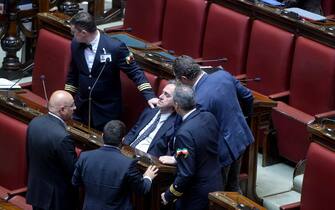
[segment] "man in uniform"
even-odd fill
[[[69,91],[75,95],[75,100],[77,108],[73,118],[88,125],[89,118],[92,127],[101,130],[107,122],[113,119],[120,119],[122,106],[121,101],[121,92],[120,69],[131,79],[136,83],[138,89],[147,100],[152,109],[158,100],[155,96],[150,85],[147,80],[143,72],[135,62],[133,56],[124,43],[105,34],[100,32],[97,28],[93,17],[88,13],[84,12],[80,12],[70,20],[71,30],[74,36],[71,45],[72,60],[65,87],[65,90]]]

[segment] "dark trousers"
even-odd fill
[[[239,175],[240,175],[241,163],[242,157],[239,158],[239,159],[235,161],[231,164],[227,166],[222,168],[221,172],[222,172],[223,183],[224,187],[224,191],[236,192],[240,192],[242,195],[242,192],[240,188]]]

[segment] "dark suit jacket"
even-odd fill
[[[103,126],[109,121],[113,119],[119,119],[120,117],[122,107],[121,92],[120,69],[124,71],[136,84],[138,88],[147,100],[151,99],[155,96],[143,72],[132,58],[126,45],[117,39],[111,38],[107,35],[101,32],[98,46],[94,62],[90,73],[87,65],[84,54],[85,47],[74,39],[71,44],[72,59],[65,87],[66,90],[76,93],[75,102],[77,108],[74,115],[75,119],[84,123],[88,123],[88,100],[90,89],[93,85],[102,69],[105,64],[100,62],[100,55],[104,54],[104,48],[107,54],[111,54],[112,60],[110,63],[106,64],[106,66],[92,93],[91,115],[92,123],[92,127],[102,130]]]
[[[215,191],[222,190],[222,180],[218,158],[217,150],[218,126],[214,116],[208,112],[201,112],[197,110],[190,114],[182,123],[176,134],[175,144],[177,165],[176,177],[173,183],[166,192],[165,197],[167,201],[171,201],[176,198],[178,199],[176,204],[177,210],[184,210],[188,209],[197,210],[201,210],[208,209],[208,193]],[[188,155],[179,155],[178,150],[183,149],[188,151]]]
[[[172,143],[173,138],[175,129],[174,130],[174,125],[177,113],[173,112],[168,118],[160,128],[156,134],[149,147],[147,153],[157,157],[164,155],[168,155],[170,154],[169,147]],[[139,119],[125,137],[124,142],[125,144],[130,145],[136,138],[140,132],[152,119],[157,113],[160,110],[157,108],[153,109],[149,108],[146,108],[142,113]]]
[[[196,101],[200,109],[209,111],[215,116],[220,128],[219,135],[219,145],[218,147],[221,166],[226,166],[230,164],[241,156],[245,150],[254,140],[252,134],[243,114],[242,110],[239,104],[240,101],[246,108],[245,114],[248,116],[252,110],[253,96],[250,90],[245,87],[229,73],[223,70],[219,70],[211,74],[205,75],[201,78],[195,88]]]
[[[75,206],[77,195],[75,190],[71,183],[71,179],[74,169],[74,165],[76,160],[76,156],[74,144],[70,138],[65,128],[65,124],[54,116],[50,115],[43,116],[34,118],[29,124],[27,132],[27,145],[28,167],[28,191],[26,197],[28,203],[32,205],[43,209],[64,210],[71,210],[76,209]]]
[[[123,155],[117,147],[104,146],[100,148],[92,151],[82,152],[76,164],[76,168],[72,179],[72,183],[77,186],[80,185],[84,185],[85,189],[85,199],[83,209],[88,210],[128,210],[132,209],[130,199],[132,190],[139,193],[145,193],[149,192],[152,183],[147,179],[143,179],[142,175],[136,167],[136,161],[133,160]]]

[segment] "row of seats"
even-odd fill
[[[187,0],[183,1],[173,0],[141,1],[142,7],[146,4],[153,5],[153,10],[147,13],[144,7],[140,10],[136,10],[138,4],[136,0],[129,0],[126,7],[125,26],[133,28],[135,35],[143,39],[154,42],[159,40],[163,48],[173,50],[178,54],[187,54],[193,57],[201,57],[205,59],[228,57],[228,62],[223,65],[226,70],[240,78],[246,77],[250,78],[261,77],[261,82],[250,82],[246,85],[251,89],[277,100],[284,101],[278,103],[278,107],[273,110],[273,121],[277,134],[277,144],[280,155],[291,161],[296,162],[304,158],[309,144],[306,124],[314,120],[316,115],[321,116],[330,116],[328,112],[335,109],[335,99],[333,93],[335,86],[335,49],[326,46],[259,20],[252,20],[247,16],[217,4],[206,2],[202,0]],[[148,18],[154,24],[140,25],[142,18]],[[155,31],[155,33],[146,34],[142,31]],[[215,66],[221,63],[210,63]],[[138,12],[144,15],[138,16]],[[146,30],[149,26],[150,30]]]

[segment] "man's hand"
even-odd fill
[[[157,104],[159,100],[158,98],[153,98],[147,101],[149,105],[151,108],[155,108],[155,107]]]
[[[162,193],[161,196],[162,203],[165,205],[169,204],[168,203],[165,198],[165,193]]]
[[[176,165],[177,162],[174,156],[160,156],[159,158],[160,159],[158,160],[164,164]]]
[[[156,166],[152,165],[150,165],[147,169],[143,175],[143,177],[148,177],[152,180],[157,176],[158,172],[158,168]]]

